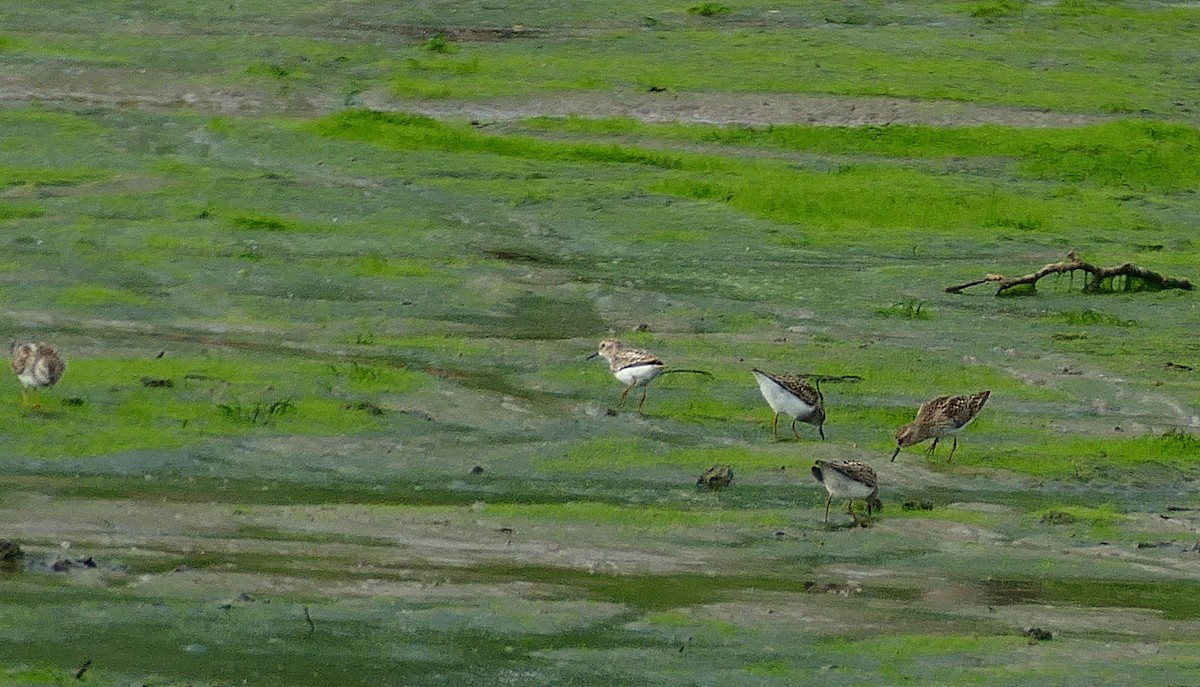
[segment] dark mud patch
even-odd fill
[[[595,336],[608,330],[608,325],[598,312],[593,301],[581,298],[558,298],[537,293],[526,293],[517,296],[502,305],[498,313],[460,313],[446,318],[456,322],[483,328],[488,336],[518,340],[561,340]],[[472,386],[468,381],[492,379],[495,383],[497,375],[478,371],[469,375],[460,372],[456,377],[467,386],[505,392],[518,397],[529,397],[531,392],[502,384],[487,384]]]
[[[500,27],[434,25],[411,23],[378,23],[353,20],[346,20],[336,24],[335,28],[353,31],[357,33],[379,33],[391,36],[399,36],[415,40],[429,40],[439,36],[456,43],[475,42],[499,42],[520,39],[540,38],[548,34],[544,30],[522,26]]]
[[[507,262],[523,264],[557,266],[568,262],[550,252],[532,248],[523,248],[495,246],[493,247],[486,247],[479,249],[486,255]]]
[[[1029,579],[988,580],[981,583],[989,605],[1047,604],[1105,608],[1134,608],[1160,611],[1168,619],[1200,619],[1200,581],[1116,581],[1092,579]]]

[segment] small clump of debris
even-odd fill
[[[1077,518],[1068,512],[1055,510],[1050,510],[1043,515],[1040,522],[1043,524],[1055,525],[1070,524],[1077,522]]]
[[[927,511],[934,509],[934,504],[928,500],[910,500],[902,503],[902,510],[906,511],[923,510]]]
[[[1026,628],[1023,634],[1030,638],[1030,642],[1033,643],[1040,641],[1049,641],[1053,639],[1053,632],[1037,627]]]
[[[142,385],[147,388],[174,388],[175,384],[174,380],[167,378],[156,378],[143,376],[140,380]]]
[[[240,592],[233,600],[222,604],[218,607],[224,610],[230,610],[236,606],[255,603],[257,600],[246,592]]]
[[[839,583],[835,582],[823,583],[809,581],[805,583],[805,592],[812,594],[830,594],[847,597],[858,594],[862,592],[861,586],[851,583]]]
[[[19,569],[24,558],[24,553],[17,542],[5,539],[0,541],[0,571],[14,572]]]
[[[90,556],[85,559],[60,559],[51,565],[52,572],[67,572],[77,569],[92,569],[97,567],[97,563]]]
[[[714,465],[700,475],[696,483],[698,488],[705,488],[715,491],[720,491],[730,486],[734,478],[734,474],[730,466],[726,465]]]
[[[364,411],[370,415],[377,416],[383,415],[384,411],[381,407],[374,403],[369,401],[357,401],[359,402],[346,403],[344,408],[348,410],[353,410]]]

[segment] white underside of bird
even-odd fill
[[[47,363],[43,360],[39,360],[30,368],[18,374],[17,376],[22,385],[28,388],[44,386],[50,384],[50,373]]]
[[[639,364],[625,367],[618,370],[613,373],[617,380],[628,386],[644,386],[661,374],[664,370],[664,366],[660,364]]]
[[[815,406],[806,403],[785,389],[769,377],[755,370],[753,373],[758,383],[762,395],[774,412],[784,414],[794,419],[803,420],[811,416],[815,410]]]
[[[852,500],[865,499],[875,492],[876,488],[850,478],[836,469],[829,468],[822,470],[822,483],[831,496],[836,499],[845,499]]]

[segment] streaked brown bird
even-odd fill
[[[954,442],[948,460],[949,461],[957,447],[957,432],[970,423],[977,415],[989,397],[991,390],[985,390],[972,395],[954,396],[943,396],[927,402],[920,407],[914,421],[899,428],[895,436],[897,447],[891,459],[893,462],[901,449],[933,438],[933,442],[926,453],[932,456],[940,438],[951,436]]]
[[[871,467],[861,462],[848,460],[837,462],[817,460],[811,470],[814,478],[824,486],[828,493],[826,504],[824,521],[828,523],[830,504],[835,497],[848,499],[847,510],[858,524],[860,519],[851,506],[856,498],[866,501],[868,518],[876,511],[882,511],[883,507],[878,495],[878,485],[876,473]]]
[[[66,364],[56,349],[44,343],[27,343],[19,344],[14,341],[10,344],[11,366],[12,370],[17,376],[23,387],[22,406],[28,406],[41,407],[36,398],[36,390],[40,388],[51,388],[60,380],[65,370]]]
[[[781,413],[792,417],[791,428],[796,438],[801,439],[795,427],[797,422],[803,422],[816,426],[822,439],[826,439],[822,428],[826,417],[821,391],[803,378],[795,375],[770,373],[756,368],[751,371],[758,382],[761,394],[775,412],[773,423],[773,436],[778,439],[778,419]]]
[[[587,357],[588,361],[599,356],[609,362],[610,370],[617,380],[626,385],[617,407],[623,406],[629,392],[638,386],[644,388],[638,403],[639,412],[646,399],[648,384],[661,375],[684,372],[712,377],[712,373],[702,370],[680,369],[667,370],[662,360],[656,355],[646,350],[627,346],[619,340],[609,338],[601,341],[597,351]]]

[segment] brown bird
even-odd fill
[[[53,387],[60,379],[66,367],[64,360],[54,348],[44,343],[31,343],[19,344],[14,341],[10,344],[11,367],[23,386],[22,405],[28,406],[32,397],[34,407],[41,408],[35,397],[36,389]]]
[[[837,462],[818,460],[811,470],[814,478],[825,487],[829,495],[826,504],[824,521],[828,523],[830,504],[835,497],[848,499],[847,510],[858,524],[859,518],[852,507],[853,500],[860,499],[866,501],[868,518],[872,515],[874,510],[882,511],[882,503],[878,497],[878,485],[875,471],[869,466],[861,462],[848,460]]]
[[[617,407],[623,406],[629,391],[640,386],[643,390],[638,406],[639,412],[646,399],[647,385],[660,375],[683,372],[705,375],[712,378],[712,373],[701,370],[679,369],[666,370],[665,365],[659,357],[645,350],[626,346],[620,340],[608,338],[601,341],[597,352],[588,356],[588,360],[602,356],[609,364],[611,373],[622,383],[626,385]]]
[[[796,429],[797,420],[816,426],[820,436],[824,440],[823,424],[826,418],[822,395],[819,389],[808,383],[806,379],[795,375],[781,374],[774,374],[756,368],[751,371],[758,382],[761,394],[775,412],[773,423],[773,436],[778,439],[778,420],[780,413],[792,417],[791,429],[796,437],[801,438]]]
[[[914,421],[901,427],[895,435],[897,447],[891,459],[893,462],[901,449],[934,438],[933,443],[926,452],[932,456],[939,439],[946,436],[952,436],[954,443],[947,461],[949,461],[957,447],[957,432],[970,423],[977,415],[989,397],[991,390],[985,390],[973,395],[953,396],[945,396],[934,399],[921,406]]]

